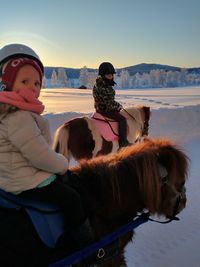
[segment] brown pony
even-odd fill
[[[85,206],[88,212],[91,223],[94,229],[97,240],[121,227],[135,218],[136,214],[144,209],[148,209],[151,215],[174,216],[173,212],[178,213],[186,206],[186,198],[184,185],[187,177],[188,169],[188,158],[178,147],[167,140],[149,140],[121,149],[121,151],[105,156],[101,156],[88,160],[81,160],[80,166],[72,167],[69,181],[75,188],[80,188],[85,200]],[[102,267],[118,267],[127,266],[125,260],[124,253],[124,249],[128,243],[132,240],[133,234],[133,230],[120,238],[120,250],[119,254],[113,257],[110,261],[103,263]],[[80,264],[77,266],[84,266]]]
[[[112,154],[81,161],[79,166],[71,168],[67,177],[67,182],[78,191],[82,197],[84,206],[94,231],[96,241],[120,228],[133,220],[137,214],[145,209],[149,210],[150,215],[163,215],[166,217],[179,213],[186,205],[186,198],[184,185],[187,177],[188,167],[188,158],[179,148],[167,140],[144,140],[144,141],[128,147],[124,148],[117,152]],[[46,266],[61,259],[74,252],[73,243],[69,236],[69,228],[59,239],[55,248],[50,248],[44,245],[38,236],[23,208],[11,212],[1,208],[0,211],[0,234],[1,266],[19,266],[23,267],[28,266]],[[121,236],[118,243],[118,252],[109,259],[102,263],[101,267],[122,267],[126,266],[124,255],[124,249],[133,236],[133,230]],[[82,263],[78,263],[79,267],[87,266]]]
[[[119,148],[118,141],[108,141],[103,138],[100,133],[95,124],[94,120],[89,117],[79,117],[71,120],[62,125],[57,129],[55,134],[53,148],[58,152],[62,154],[69,160],[72,158],[79,161],[81,159],[86,158],[88,159],[100,155],[107,154],[112,152],[116,152]],[[133,143],[144,135],[148,135],[148,129],[150,114],[150,108],[143,106],[141,107],[133,107],[121,110],[121,114],[126,118],[129,129],[129,132],[127,138],[130,143]]]

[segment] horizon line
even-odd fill
[[[121,69],[128,68],[140,65],[157,65],[170,67],[182,69],[195,68],[200,68],[200,65],[195,67],[194,66],[190,67],[192,66],[188,67],[183,67],[171,65],[156,63],[138,63],[138,64],[126,66],[124,67],[115,67],[115,69]],[[71,67],[55,66],[44,66],[44,68],[61,68],[76,69],[81,69],[86,66],[87,69],[97,69],[98,71],[98,66],[97,68],[93,67],[89,67],[86,65],[85,65],[81,67]]]

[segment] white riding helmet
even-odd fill
[[[0,49],[0,65],[2,65],[7,61],[12,58],[25,57],[32,58],[30,59],[36,60],[36,61],[39,65],[41,68],[42,72],[44,72],[44,67],[38,55],[29,47],[25,45],[21,44],[10,44],[5,46]]]

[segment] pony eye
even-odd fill
[[[181,192],[186,190],[185,187],[185,182],[183,182],[181,183],[176,185],[177,190]]]

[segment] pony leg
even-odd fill
[[[129,145],[130,144],[127,139],[127,124],[126,119],[122,119],[124,120],[121,120],[118,122],[119,126],[119,147],[125,147]]]

